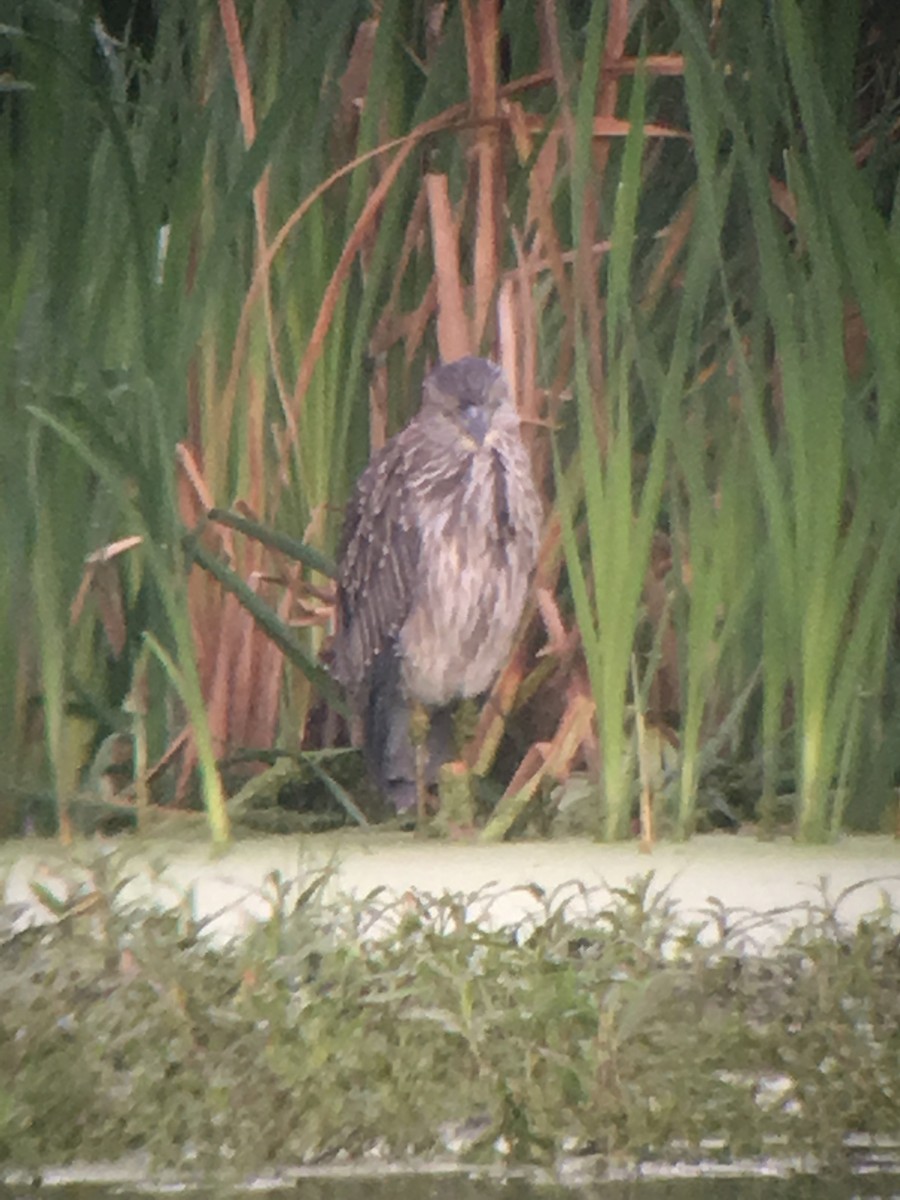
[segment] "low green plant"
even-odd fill
[[[514,927],[491,927],[489,893],[321,902],[327,874],[269,877],[262,891],[271,913],[244,938],[226,944],[196,919],[190,894],[165,911],[126,901],[130,865],[108,856],[46,871],[35,891],[50,924],[2,934],[0,942],[0,1069],[8,1082],[0,1106],[0,1156],[7,1167],[34,1170],[58,1163],[108,1161],[143,1150],[157,1169],[237,1177],[340,1157],[433,1155],[485,1163],[555,1163],[563,1154],[599,1153],[602,1162],[671,1161],[717,1150],[722,1157],[815,1155],[821,1163],[846,1165],[853,1157],[849,1137],[897,1136],[900,982],[894,945],[897,913],[886,903],[851,930],[840,923],[841,896],[813,903],[781,944],[756,947],[759,920],[716,907],[689,924],[649,874],[611,892],[590,921],[580,917],[586,894],[575,885],[536,899],[532,915]]]

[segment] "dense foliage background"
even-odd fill
[[[609,838],[655,827],[687,836],[701,819],[787,821],[806,840],[893,823],[900,758],[897,591],[900,568],[900,215],[900,19],[883,4],[786,0],[358,2],[128,5],[12,0],[0,36],[0,386],[0,833],[54,827],[85,809],[136,813],[203,800],[216,839],[228,836],[226,794],[265,753],[315,751],[309,766],[352,811],[328,748],[345,740],[327,673],[316,663],[331,622],[329,569],[347,490],[371,451],[413,412],[422,375],[434,359],[481,351],[499,357],[514,381],[548,516],[534,616],[465,754],[505,795],[487,831],[500,837],[530,804]]]

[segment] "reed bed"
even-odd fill
[[[686,836],[707,817],[710,772],[735,767],[752,778],[754,818],[785,812],[798,838],[822,840],[849,826],[890,826],[900,754],[895,598],[900,570],[898,149],[896,34],[875,5],[849,3],[828,23],[794,1],[712,4],[507,2],[304,6],[166,5],[141,41],[106,7],[14,2],[0,36],[0,271],[7,297],[0,335],[0,398],[5,418],[0,489],[1,830],[57,828],[71,837],[84,797],[127,816],[203,802],[214,841],[230,837],[227,795],[246,781],[247,759],[326,748],[341,740],[340,702],[319,659],[332,622],[331,564],[345,495],[370,453],[409,416],[428,363],[470,352],[496,355],[514,382],[548,515],[533,617],[481,717],[465,760],[507,790],[488,836],[501,836],[578,791],[589,795],[587,828],[606,839],[628,836],[639,810],[647,841],[660,831]]]

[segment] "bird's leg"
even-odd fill
[[[430,726],[430,718],[427,708],[417,701],[413,701],[410,706],[409,719],[409,734],[414,752],[417,817],[417,828],[420,832],[424,830],[427,818],[428,782],[427,778],[428,766],[428,737]]]
[[[476,734],[480,715],[477,702],[472,698],[464,698],[457,704],[453,717],[454,752],[456,757],[471,765],[468,752],[469,746]]]
[[[434,823],[438,831],[451,837],[457,838],[471,836],[474,831],[475,819],[475,803],[472,777],[468,768],[461,760],[443,763],[438,774],[438,792],[440,804]]]

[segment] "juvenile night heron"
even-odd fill
[[[421,705],[432,713],[427,740],[428,782],[433,782],[440,764],[453,755],[449,704],[487,691],[508,656],[536,563],[542,512],[506,377],[496,364],[470,356],[438,367],[425,379],[421,409],[405,428],[388,441],[359,478],[348,505],[339,559],[337,626],[332,671],[347,689],[352,708],[362,720],[364,753],[378,787],[399,812],[416,804],[416,753],[410,729],[410,709]]]

